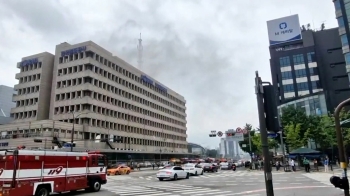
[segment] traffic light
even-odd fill
[[[265,117],[266,126],[267,130],[273,132],[278,132],[279,130],[278,114],[277,109],[276,94],[273,86],[271,85],[264,85],[263,88],[264,107],[265,113],[266,119]]]
[[[350,189],[349,188],[349,183],[347,178],[341,178],[337,176],[333,176],[330,178],[330,182],[334,185],[334,187],[346,190]]]
[[[226,133],[227,138],[228,137],[231,137],[235,135],[235,133]]]
[[[209,134],[209,137],[216,137],[216,134]]]

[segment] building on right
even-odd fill
[[[291,105],[304,109],[308,115],[323,115],[333,111],[338,104],[350,96],[350,92],[348,76],[346,69],[346,64],[343,53],[342,41],[340,41],[338,28],[326,29],[322,28],[317,31],[304,26],[300,27],[298,15],[295,15],[273,20],[267,22],[270,42],[270,65],[273,85],[277,93],[278,109],[281,115],[281,108]]]
[[[335,12],[336,18],[338,22],[339,30],[338,36],[340,36],[342,46],[342,50],[345,58],[346,66],[346,71],[350,82],[350,55],[349,44],[348,40],[350,39],[350,27],[349,23],[350,11],[350,0],[332,0],[334,4],[335,8]]]

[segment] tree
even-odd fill
[[[239,144],[242,150],[248,153],[250,153],[249,135],[248,135],[249,133],[251,137],[251,141],[252,141],[256,131],[257,130],[253,129],[251,124],[246,124],[244,128],[248,131],[248,133],[244,135],[244,141],[240,141]],[[251,148],[253,153],[257,154],[258,152],[258,146],[254,144],[256,143],[251,142],[252,147]]]
[[[281,121],[283,128],[291,124],[297,125],[295,124],[300,124],[300,136],[303,137],[305,132],[306,132],[309,127],[309,119],[307,115],[304,110],[300,109],[302,108],[295,107],[291,105],[282,109],[282,114]]]
[[[288,142],[289,146],[291,149],[292,150],[305,146],[307,144],[307,140],[301,136],[300,131],[301,133],[301,124],[297,124],[291,123],[285,127],[286,137],[286,141]]]

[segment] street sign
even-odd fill
[[[230,141],[244,141],[244,134],[242,133],[234,133],[226,132],[226,139]]]
[[[277,133],[268,133],[268,138],[275,138],[279,135]]]
[[[224,136],[222,135],[224,134],[220,131],[216,134],[220,137]]]
[[[236,130],[236,133],[242,133],[242,130],[239,126]]]

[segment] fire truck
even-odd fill
[[[91,192],[99,192],[102,184],[106,184],[107,180],[106,176],[107,172],[107,160],[105,156],[97,152],[71,152],[43,150],[30,150],[15,149],[11,150],[0,150],[0,196],[46,196],[52,193],[61,193],[71,191],[73,192],[79,190],[84,189]]]

